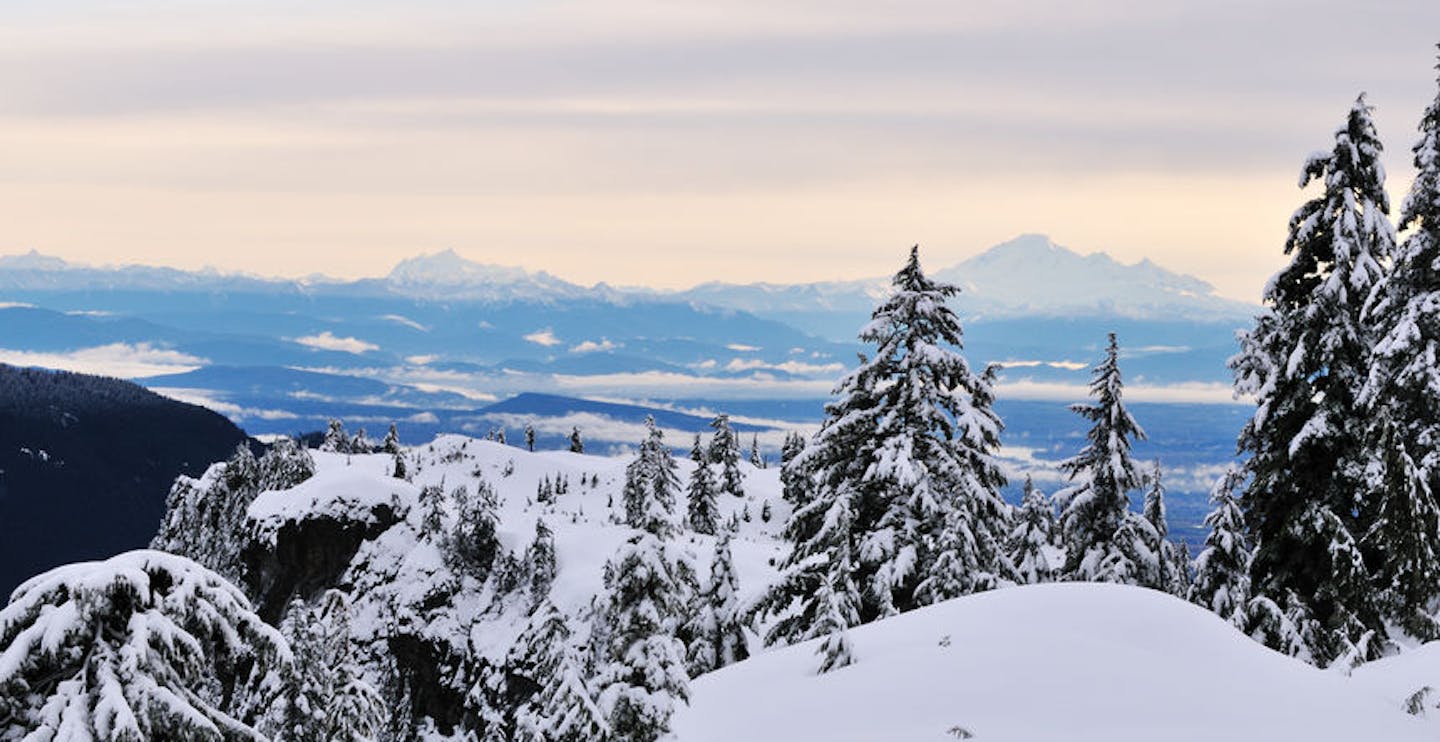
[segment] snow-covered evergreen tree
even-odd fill
[[[1182,599],[1187,599],[1194,576],[1191,566],[1191,552],[1187,540],[1182,539],[1167,541],[1168,547],[1169,569],[1166,576],[1171,581],[1165,591]]]
[[[1184,598],[1189,590],[1188,558],[1180,554],[1180,546],[1169,539],[1167,516],[1164,495],[1163,472],[1160,464],[1157,460],[1147,478],[1148,484],[1142,510],[1143,516],[1153,531],[1156,540],[1151,544],[1151,551],[1156,554],[1156,569],[1150,580],[1141,584]]]
[[[605,569],[607,597],[604,615],[606,644],[604,665],[599,675],[603,689],[599,697],[614,739],[652,742],[667,733],[676,702],[688,702],[689,690],[685,664],[685,646],[676,636],[690,591],[677,561],[671,557],[666,538],[670,530],[662,529],[661,535],[645,530],[625,542]]]
[[[572,426],[572,432],[569,437],[569,448],[570,452],[579,454],[584,453],[584,445],[580,429],[576,426]]]
[[[991,408],[993,373],[975,374],[960,353],[962,328],[946,302],[959,288],[929,280],[920,268],[917,249],[912,249],[907,263],[893,278],[894,293],[877,308],[859,336],[877,350],[838,383],[835,400],[826,405],[826,419],[812,442],[787,465],[787,476],[805,478],[806,502],[796,510],[785,530],[793,549],[782,564],[782,577],[763,604],[781,617],[768,638],[791,641],[816,636],[817,622],[852,615],[863,622],[1018,577],[1003,550],[1007,507],[998,493],[1004,479],[995,456],[1001,425]],[[859,595],[843,593],[853,585]]]
[[[281,437],[274,441],[266,452],[258,461],[258,481],[257,490],[262,491],[278,491],[293,488],[315,475],[316,467],[314,460],[310,453],[289,437]]]
[[[726,532],[717,541],[709,579],[700,596],[701,601],[687,628],[689,639],[687,662],[691,678],[745,659],[749,654],[742,626],[737,595],[738,583],[730,547],[731,536]]]
[[[539,601],[549,596],[550,589],[558,570],[558,565],[553,532],[543,519],[537,519],[534,538],[526,554],[526,568],[530,576],[530,589],[533,600]]]
[[[299,742],[366,742],[377,739],[388,718],[388,710],[380,693],[365,678],[351,644],[349,625],[349,600],[342,591],[328,590],[314,605],[298,602],[292,605],[281,625],[281,631],[291,646],[295,660],[290,667],[283,713],[276,724],[263,729],[275,739]]]
[[[627,525],[666,537],[676,528],[673,515],[679,484],[677,466],[663,439],[663,432],[655,424],[653,416],[648,416],[646,421],[647,435],[640,445],[637,456],[627,467],[623,495]]]
[[[1423,114],[1419,128],[1422,136],[1412,149],[1417,175],[1402,205],[1399,227],[1411,231],[1395,252],[1391,272],[1382,276],[1370,297],[1365,318],[1377,335],[1360,401],[1366,411],[1366,449],[1372,453],[1367,474],[1367,502],[1373,504],[1374,522],[1365,524],[1361,542],[1385,616],[1422,641],[1440,638],[1433,609],[1440,592],[1440,403],[1440,98],[1439,94]]]
[[[528,451],[534,452],[536,435],[533,424],[527,422],[524,429],[524,437],[526,446]]]
[[[743,477],[739,469],[740,449],[738,437],[730,424],[728,414],[721,413],[714,418],[710,424],[714,431],[709,448],[710,461],[721,466],[719,482],[719,491],[744,498]]]
[[[246,511],[260,490],[262,475],[261,467],[246,443],[240,443],[229,460],[211,469],[203,479],[178,478],[167,499],[167,509],[156,536],[151,541],[150,548],[186,557],[236,583],[240,582],[243,569],[241,554],[246,533]],[[275,459],[277,467],[269,480],[277,484],[284,481],[282,461]]]
[[[782,487],[782,498],[796,510],[807,501],[808,478],[802,470],[789,464],[804,450],[806,443],[804,437],[793,431],[787,433],[782,447],[780,480]]]
[[[0,738],[35,740],[263,740],[237,706],[253,690],[281,688],[280,677],[292,659],[284,638],[256,615],[241,591],[217,574],[185,558],[156,551],[134,551],[104,561],[66,565],[28,580],[15,591],[0,615]]]
[[[502,547],[498,539],[497,500],[493,489],[485,480],[479,479],[474,497],[468,496],[468,491],[463,484],[452,493],[451,499],[455,504],[455,521],[442,543],[444,556],[451,569],[457,573],[471,576],[482,583],[487,579]]]
[[[1232,465],[1217,482],[1210,495],[1211,510],[1204,522],[1209,531],[1202,550],[1194,561],[1195,578],[1188,594],[1189,600],[1242,627],[1246,624],[1245,610],[1250,598],[1250,549],[1247,541],[1243,512],[1236,495],[1244,483],[1244,470]]]
[[[418,499],[421,512],[421,519],[420,536],[434,540],[441,539],[445,520],[445,495],[443,489],[440,485],[426,485],[421,488]]]
[[[714,480],[709,468],[708,456],[702,446],[700,435],[696,434],[690,456],[695,465],[688,488],[687,522],[692,530],[698,533],[713,535],[717,532],[720,517]]]
[[[546,598],[540,601],[512,650],[506,664],[512,674],[519,676],[535,693],[515,710],[513,739],[519,742],[597,742],[610,738],[609,724],[596,700],[583,658],[572,643],[572,633],[567,618]]]
[[[1092,423],[1085,446],[1077,455],[1060,463],[1060,469],[1070,477],[1072,484],[1055,495],[1062,508],[1060,523],[1067,556],[1064,568],[1065,579],[1146,585],[1158,571],[1158,557],[1151,545],[1160,541],[1149,522],[1129,509],[1129,492],[1142,484],[1131,454],[1132,440],[1143,440],[1146,435],[1123,404],[1123,382],[1118,361],[1118,344],[1114,333],[1109,333],[1105,359],[1093,369],[1090,390],[1094,404],[1073,404],[1071,409]]]
[[[1019,513],[1009,538],[1009,554],[1023,584],[1035,584],[1053,581],[1063,565],[1057,558],[1060,552],[1056,546],[1056,527],[1054,510],[1049,498],[1034,485],[1031,477],[1027,475],[1023,489],[1023,495]]]
[[[327,430],[320,447],[322,451],[341,453],[350,453],[350,446],[351,440],[344,427],[343,423],[337,419],[329,419]]]
[[[372,453],[374,447],[368,436],[364,427],[360,427],[352,439],[350,443],[348,452],[356,454],[365,454]]]
[[[1311,155],[1303,169],[1299,185],[1321,180],[1324,190],[1292,215],[1285,251],[1292,261],[1271,279],[1264,293],[1265,309],[1251,330],[1241,335],[1241,352],[1231,361],[1238,393],[1255,396],[1257,408],[1238,442],[1247,459],[1249,484],[1241,499],[1254,549],[1251,571],[1252,591],[1272,604],[1269,623],[1278,627],[1278,614],[1319,625],[1320,630],[1299,632],[1315,641],[1307,653],[1323,666],[1363,641],[1372,653],[1382,650],[1385,636],[1370,574],[1360,544],[1375,510],[1364,476],[1369,456],[1364,444],[1364,412],[1358,398],[1367,379],[1374,333],[1362,319],[1363,303],[1384,274],[1384,264],[1395,250],[1379,142],[1369,107],[1362,96],[1353,105],[1331,151]],[[1277,630],[1264,633],[1274,642],[1283,633]]]
[[[758,440],[758,433],[753,434],[749,454],[749,463],[758,469],[766,468],[766,463],[764,458],[760,451]]]
[[[401,447],[397,424],[393,422],[389,426],[387,433],[383,440],[381,448],[382,451],[393,456],[400,454]]]
[[[1410,635],[1425,642],[1440,638],[1440,621],[1435,617],[1436,600],[1440,595],[1440,511],[1433,488],[1440,485],[1439,473],[1433,466],[1440,457],[1440,451],[1429,452],[1432,461],[1417,460],[1411,451],[1421,446],[1404,431],[1402,422],[1385,416],[1377,431],[1374,452],[1378,457],[1370,465],[1371,500],[1376,503],[1373,518],[1364,535],[1361,545],[1370,556],[1366,563],[1373,564],[1372,579],[1383,614]],[[1435,426],[1433,422],[1424,422],[1425,427]]]

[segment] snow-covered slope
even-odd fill
[[[817,677],[816,641],[766,653],[695,680],[691,705],[677,714],[675,730],[682,741],[939,740],[966,738],[995,742],[1204,740],[1333,742],[1435,740],[1440,726],[1405,714],[1399,694],[1413,691],[1403,679],[1389,687],[1378,679],[1389,676],[1383,663],[1364,670],[1376,678],[1351,678],[1313,668],[1263,648],[1202,609],[1152,590],[1100,584],[1054,584],[1007,589],[961,598],[853,630],[857,664]]]
[[[1369,740],[1434,740],[1440,732],[1440,709],[1429,719],[1405,714],[1405,701],[1425,684],[1440,685],[1440,653],[1427,648],[1361,668],[1353,677],[1317,669],[1265,649],[1204,610],[1159,592],[1111,585],[1063,584],[1011,588],[962,598],[852,630],[857,664],[816,676],[816,642],[769,650],[752,641],[753,658],[691,681],[691,703],[674,718],[674,739],[689,742],[713,740],[940,740],[966,738],[1031,742],[1050,740],[1304,740],[1310,742]],[[461,655],[499,664],[525,625],[530,602],[450,571],[436,541],[423,535],[422,488],[492,485],[496,493],[500,545],[514,555],[524,554],[540,517],[554,530],[558,569],[550,595],[584,643],[606,562],[632,531],[621,523],[624,470],[630,458],[536,451],[458,436],[443,436],[406,454],[413,482],[390,477],[390,456],[316,453],[317,474],[292,490],[262,493],[249,508],[254,538],[273,546],[304,531],[306,522],[348,523],[369,530],[333,581],[351,593],[353,637],[380,657],[396,645],[426,647],[405,661],[446,669]],[[784,549],[778,536],[788,512],[779,495],[778,470],[743,466],[747,498],[720,497],[725,517],[751,510],[733,544],[742,602],[757,595],[776,577],[773,562]],[[704,578],[715,539],[682,530],[678,543]],[[546,505],[534,499],[541,481],[567,480],[569,489]],[[261,611],[280,609],[294,594],[261,593]],[[769,500],[773,518],[763,521],[759,509]],[[377,685],[384,662],[370,664]],[[681,459],[682,483],[694,465]]]

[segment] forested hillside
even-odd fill
[[[22,580],[38,572],[68,562],[98,558],[144,545],[153,535],[163,513],[168,490],[178,474],[199,474],[214,460],[226,458],[247,437],[237,426],[215,412],[162,397],[134,384],[116,379],[0,365],[0,594],[6,595]]]

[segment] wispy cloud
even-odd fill
[[[325,331],[315,335],[295,338],[294,342],[309,347],[321,350],[338,351],[359,355],[372,351],[378,350],[380,346],[352,337],[338,337],[329,331]]]
[[[146,343],[114,343],[106,345],[61,352],[40,352],[0,348],[0,362],[18,366],[32,366],[123,378],[141,378],[192,371],[208,363],[205,359],[174,350],[162,348]]]
[[[546,347],[551,347],[562,344],[563,341],[556,337],[551,329],[545,328],[523,336],[526,341]]]
[[[1232,386],[1219,383],[1186,382],[1164,385],[1132,384],[1125,387],[1124,394],[1127,401],[1146,402],[1248,405],[1253,403],[1248,400],[1236,400]],[[1089,389],[1087,385],[1020,380],[1012,382],[1003,382],[997,385],[997,396],[1003,399],[1068,401],[1079,402],[1089,398]]]
[[[756,359],[737,359],[732,360],[725,365],[726,371],[769,370],[776,370],[795,375],[823,375],[832,379],[844,371],[845,365],[838,363],[814,364],[791,360],[780,363],[772,363]]]
[[[1276,0],[1247,3],[1004,2],[759,2],[473,3],[194,3],[142,0],[124,3],[9,3],[0,14],[0,148],[7,174],[0,201],[28,204],[6,215],[6,239],[17,245],[77,245],[66,256],[103,261],[119,251],[152,262],[230,261],[225,267],[375,274],[402,257],[396,245],[486,245],[584,281],[677,283],[815,277],[818,260],[833,277],[877,275],[894,267],[874,246],[943,240],[954,259],[1029,228],[1130,259],[1149,254],[1213,280],[1225,293],[1252,298],[1277,261],[1273,216],[1293,210],[1297,158],[1322,144],[1355,91],[1371,90],[1392,152],[1401,152],[1432,90],[1431,43],[1440,5],[1422,0],[1389,3],[1385,13],[1345,13],[1339,4]],[[1224,220],[1193,220],[1192,204],[1202,201],[1226,210]],[[682,271],[673,259],[679,234],[690,253]],[[1124,229],[1103,218],[1125,202]]]
[[[597,352],[605,352],[612,351],[622,346],[603,337],[600,341],[586,340],[570,348],[570,352],[576,354],[583,354]]]
[[[299,419],[297,414],[284,410],[249,408],[222,400],[218,393],[208,390],[188,388],[160,387],[149,387],[151,391],[174,400],[206,408],[225,416],[238,423],[249,419],[270,421]]]
[[[380,317],[381,319],[403,325],[422,332],[429,332],[429,328],[418,322],[401,315],[395,314],[388,314]]]

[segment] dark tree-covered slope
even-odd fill
[[[178,474],[198,475],[212,462],[225,459],[246,436],[237,426],[214,412],[161,397],[137,385],[116,379],[0,365],[0,604],[18,583],[37,573],[63,563],[100,558],[145,546],[156,531],[170,486]]]

